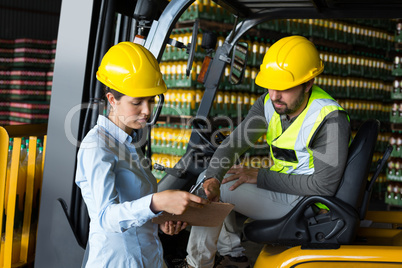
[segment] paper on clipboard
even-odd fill
[[[186,222],[192,226],[199,226],[214,227],[219,225],[223,222],[225,218],[230,212],[234,207],[234,205],[229,203],[212,202],[212,203],[204,205],[203,208],[188,207],[184,214],[180,215],[173,215],[164,211],[160,216],[152,219],[152,222],[159,224],[161,224],[167,221],[179,221]]]

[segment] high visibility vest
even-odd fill
[[[300,174],[309,175],[314,173],[313,151],[309,147],[312,138],[320,125],[327,115],[336,110],[345,111],[332,97],[323,90],[317,86],[313,85],[311,94],[307,106],[289,127],[283,133],[280,115],[274,109],[272,102],[267,94],[264,101],[265,116],[268,123],[267,136],[267,142],[270,147],[270,153],[274,163],[270,170],[282,173],[291,174]]]

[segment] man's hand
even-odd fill
[[[171,221],[167,221],[163,224],[160,224],[160,228],[165,234],[169,235],[173,235],[177,234],[181,231],[185,229],[187,226],[187,224],[188,223],[179,221],[175,222]]]
[[[234,165],[227,173],[228,174],[234,174],[232,175],[227,177],[222,180],[222,184],[235,180],[238,180],[228,189],[231,191],[235,190],[237,187],[244,183],[257,184],[257,178],[259,169],[257,168],[251,168],[238,165]]]
[[[205,192],[208,199],[209,200],[213,202],[219,202],[220,194],[220,184],[218,180],[214,178],[209,178],[203,183],[203,187]]]

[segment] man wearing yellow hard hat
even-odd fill
[[[205,173],[200,175],[205,180],[203,187],[209,199],[213,201],[221,200],[235,205],[235,211],[256,220],[280,218],[285,215],[306,195],[334,195],[342,176],[346,164],[350,134],[350,126],[348,116],[342,107],[329,95],[315,84],[313,79],[323,71],[324,66],[313,43],[301,36],[289,36],[281,39],[272,45],[267,52],[255,81],[257,85],[267,89],[267,93],[263,94],[255,103],[244,120],[220,146],[211,159],[211,163]],[[214,261],[219,263],[216,267],[249,267],[249,262],[240,243],[240,237],[235,226],[233,215],[225,220],[222,228],[192,227],[187,252],[187,262],[190,267],[214,267]],[[233,166],[237,157],[245,152],[265,133],[273,164],[270,168],[249,168],[241,166]],[[220,254],[219,260],[214,260],[216,251]]]
[[[145,127],[151,116],[152,106],[155,96],[164,93],[167,89],[162,77],[157,60],[150,52],[140,45],[129,42],[122,42],[112,47],[104,56],[97,73],[98,80],[107,86],[106,96],[111,108],[108,116],[99,116],[96,126],[88,132],[81,144],[77,158],[76,184],[80,187],[90,218],[90,230],[88,243],[82,267],[166,267],[163,260],[163,250],[158,235],[158,225],[150,221],[164,211],[180,215],[190,206],[201,207],[209,201],[188,192],[169,190],[156,193],[157,182],[150,170],[143,166],[144,158],[140,146],[136,146],[137,130]],[[170,235],[176,234],[186,227],[186,223],[169,221],[159,226],[162,231]]]

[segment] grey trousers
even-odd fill
[[[187,248],[187,261],[189,265],[199,268],[204,268],[213,267],[215,254],[217,250],[221,255],[229,255],[233,257],[238,257],[243,255],[244,248],[242,247],[240,238],[241,230],[236,225],[235,216],[234,211],[227,217],[222,225],[217,227],[210,227],[192,226]],[[256,184],[249,184],[245,183],[232,191],[227,190],[236,182],[234,181],[221,185],[221,201],[227,203],[231,203],[235,205],[234,210],[254,220],[271,219],[276,219],[281,217],[288,213],[303,197],[299,196],[275,192],[258,188]],[[203,178],[205,171],[199,175],[198,181]]]

